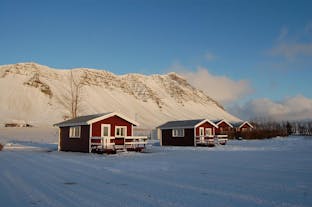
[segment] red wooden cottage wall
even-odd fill
[[[222,132],[220,131],[225,132],[231,131],[232,128],[226,123],[227,122],[222,121],[218,126],[217,130],[216,128],[216,133],[218,134]]]
[[[243,131],[249,131],[253,129],[246,123],[242,126],[241,126],[239,130],[242,132]]]
[[[196,136],[200,136],[200,131],[199,133],[200,130],[199,129],[200,127],[204,127],[204,133],[206,133],[206,128],[211,128],[212,130],[212,134],[214,134],[213,131],[214,133],[214,129],[217,129],[215,127],[208,122],[206,122],[200,125],[201,126],[196,127],[195,132]]]
[[[117,116],[113,116],[99,121],[92,124],[92,136],[95,137],[100,137],[101,135],[101,124],[110,124],[111,126],[111,136],[115,136],[115,127],[118,126],[126,126],[127,128],[127,136],[132,136],[132,124],[125,120]]]

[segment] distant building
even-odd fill
[[[219,127],[216,130],[216,134],[219,135],[228,135],[233,132],[234,127],[233,126],[233,125],[226,120],[224,119],[220,119],[222,120],[216,120],[212,121]]]
[[[184,146],[211,145],[215,144],[214,138],[215,138],[216,131],[219,127],[214,123],[207,119],[197,119],[195,120],[188,120],[170,121],[164,124],[157,127],[158,137],[162,146]]]
[[[252,131],[254,127],[247,121],[243,121],[245,122],[240,122],[232,123],[232,124],[234,127],[237,133],[238,132],[245,132]]]

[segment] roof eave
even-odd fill
[[[182,126],[180,127],[158,127],[156,128],[163,129],[190,129],[195,127],[193,126]]]
[[[227,124],[232,128],[234,128],[234,126],[224,119],[220,121],[215,125],[219,126],[220,123],[225,122]]]
[[[206,119],[202,120],[202,121],[198,123],[194,126],[195,128],[206,122],[210,123],[210,124],[216,128],[219,128],[217,125],[208,119]]]
[[[55,124],[52,126],[63,127],[78,126],[89,125],[88,123],[84,122],[78,122],[80,123],[76,122],[78,123],[66,123],[62,124],[62,123]]]
[[[246,124],[250,126],[251,128],[255,128],[247,121],[243,122],[238,128],[240,128]]]

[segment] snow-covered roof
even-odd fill
[[[70,126],[85,125],[89,125],[93,123],[116,115],[117,116],[131,123],[136,126],[140,125],[136,122],[131,120],[123,115],[120,114],[115,112],[107,112],[109,113],[105,113],[95,114],[91,115],[81,116],[71,119],[55,124],[54,125],[54,126],[63,127]]]
[[[87,122],[93,119],[109,114],[110,113],[103,113],[99,114],[95,114],[83,116],[81,116],[71,119],[58,123],[54,124],[54,126],[63,126],[80,125],[88,125],[88,123]]]
[[[212,125],[218,128],[218,126],[214,124],[214,123],[207,119],[196,119],[192,120],[184,120],[170,121],[164,124],[157,127],[157,128],[164,129],[182,128],[193,128],[198,126],[207,121],[208,122]]]

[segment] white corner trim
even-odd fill
[[[194,146],[196,147],[197,146],[196,139],[196,127],[194,127]]]
[[[60,127],[58,131],[59,131],[58,145],[58,151],[61,151],[61,145],[60,147],[61,140],[60,142],[61,138],[61,129]]]
[[[89,152],[90,154],[92,150],[91,147],[92,131],[92,124],[90,124],[89,127]]]

